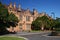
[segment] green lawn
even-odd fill
[[[43,31],[47,32],[52,30],[43,30],[45,31],[39,30],[33,30],[30,32],[45,32]]]
[[[23,38],[11,37],[0,37],[0,40],[25,40]]]

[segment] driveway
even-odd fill
[[[16,36],[20,36],[26,38],[30,40],[60,40],[60,37],[58,36],[47,36],[47,34],[51,33],[49,32],[37,32],[35,33],[31,32],[33,33],[27,32],[20,32],[16,34],[10,34],[7,36],[12,36],[10,35]]]
[[[45,34],[36,34],[32,35],[23,35],[22,37],[28,38],[30,40],[60,40],[60,37],[55,37],[54,35],[54,37],[43,35]]]
[[[60,40],[60,37],[58,36],[47,36],[47,34],[51,33],[49,32],[40,32],[42,33],[37,33],[26,35],[19,35],[21,36],[29,39],[30,40]]]

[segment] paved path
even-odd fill
[[[56,37],[56,36],[54,36],[52,37],[52,36],[47,36],[47,34],[49,34],[50,32],[40,32],[40,33],[33,33],[28,35],[28,34],[27,35],[20,35],[21,36],[29,39],[29,40],[60,40],[60,37]],[[19,34],[18,35],[19,35]]]
[[[32,33],[22,32],[20,32],[16,34],[9,34],[10,37],[11,35],[14,36],[19,36],[27,38],[30,40],[60,40],[60,37],[52,36],[47,36],[47,34],[51,33],[49,32],[44,32]]]
[[[22,37],[28,38],[30,40],[60,40],[60,37],[51,37],[41,34],[35,34],[33,35],[23,35]]]

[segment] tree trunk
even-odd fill
[[[43,31],[44,30],[44,26],[42,24],[41,30]]]

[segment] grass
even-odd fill
[[[0,40],[25,40],[23,38],[11,37],[0,37]]]
[[[43,31],[47,32],[52,30],[43,30],[45,31],[39,30],[33,30],[30,32],[45,32]]]

